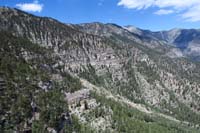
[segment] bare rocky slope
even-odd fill
[[[7,83],[7,88],[1,94],[1,112],[0,116],[2,128],[19,130],[30,126],[23,126],[31,117],[31,110],[22,110],[25,108],[31,108],[31,103],[36,102],[43,117],[43,124],[53,127],[56,123],[52,123],[49,119],[53,121],[59,121],[59,118],[49,117],[53,114],[57,116],[68,110],[64,108],[60,111],[60,107],[57,103],[62,103],[61,106],[65,106],[62,97],[62,92],[72,92],[81,89],[83,85],[79,80],[79,78],[83,79],[100,88],[102,88],[116,96],[122,97],[122,101],[126,98],[129,102],[140,104],[151,110],[168,115],[179,121],[182,121],[187,124],[186,128],[181,129],[170,126],[162,129],[164,133],[170,129],[184,131],[189,127],[197,131],[199,130],[200,112],[200,64],[183,57],[173,58],[169,56],[176,47],[165,45],[167,42],[163,38],[144,36],[138,33],[134,33],[122,27],[112,24],[106,24],[96,23],[76,25],[66,24],[61,23],[51,18],[38,17],[15,9],[5,7],[0,9],[0,68],[1,76]],[[159,123],[159,119],[152,120],[148,120],[134,116],[134,111],[125,106],[118,101],[106,101],[102,99],[102,95],[98,96],[95,95],[96,100],[101,103],[100,109],[105,111],[105,107],[112,110],[120,108],[128,114],[131,114],[126,116],[129,121],[138,120],[132,123],[141,123],[144,127],[144,132],[151,123],[155,124]],[[108,130],[112,132],[116,131],[121,132],[130,130],[131,126],[127,129],[119,128],[120,123],[119,120],[126,120],[122,118],[112,117],[114,125],[110,126]],[[167,126],[160,121],[159,128]],[[122,112],[113,113],[108,111],[108,116]],[[41,103],[42,99],[47,99],[47,101]],[[157,133],[156,127],[151,126]],[[49,112],[49,116],[45,115],[45,112]],[[17,107],[13,105],[18,101]],[[13,117],[19,113],[19,117]],[[41,124],[36,123],[37,127]],[[55,102],[48,103],[51,100]],[[53,108],[55,105],[58,109]],[[142,116],[147,116],[141,113]]]

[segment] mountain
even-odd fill
[[[136,43],[138,43],[153,49],[158,51],[162,51],[162,52],[167,49],[168,49],[167,46],[163,46],[164,44],[163,42],[154,37],[141,34],[142,32],[142,30],[138,29],[137,32],[132,32],[127,29],[124,27],[119,26],[115,24],[110,23],[106,24],[100,23],[96,22],[98,23],[92,23],[75,25],[71,25],[72,27],[77,28],[82,31],[87,33],[111,38],[120,43],[120,44],[125,43],[132,43],[133,41]]]
[[[200,30],[192,29],[187,29],[189,30],[183,29],[172,29],[174,30],[169,30],[171,31],[161,33],[161,35],[164,34],[166,34],[166,41],[173,44],[178,48],[182,50],[185,55],[190,57],[194,59],[198,59],[200,55],[199,53],[200,41]]]
[[[148,36],[152,38],[155,38],[161,41],[165,42],[165,44],[172,45],[181,51],[183,55],[184,56],[188,57],[197,61],[199,60],[200,52],[199,48],[200,46],[200,30],[198,29],[174,29],[167,31],[163,31],[153,32],[151,31],[138,29],[132,26],[130,26],[124,27],[131,32],[135,33],[139,35],[146,36]]]
[[[93,23],[75,25],[69,24],[67,25],[70,26],[76,29],[77,28],[82,31],[88,33],[111,38],[115,40],[115,42],[122,44],[126,42],[127,43],[132,43],[133,41],[142,45],[147,46],[147,47],[162,53],[172,58],[174,58],[185,57],[194,59],[195,57],[198,59],[198,55],[197,58],[194,53],[193,55],[195,56],[190,56],[179,47],[174,44],[173,45],[170,39],[169,41],[170,36],[171,35],[164,35],[166,36],[162,38],[162,34],[166,34],[168,33],[153,32],[148,30],[144,30],[137,28],[133,26],[128,26],[122,27],[115,24],[109,24],[111,23],[106,24],[95,22]],[[171,33],[172,34],[170,31],[169,34]],[[175,32],[174,35],[175,37]]]
[[[92,23],[88,24],[64,24],[51,18],[35,16],[19,10],[1,6],[0,11],[0,99],[0,117],[1,131],[16,131],[21,132],[23,131],[42,132],[50,131],[77,132],[149,132],[149,130],[153,132],[199,132],[200,110],[200,63],[175,54],[183,52],[177,46],[170,44],[168,40],[160,37],[160,33],[156,33],[135,28],[123,27],[113,24]]]

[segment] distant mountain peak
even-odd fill
[[[124,26],[124,30],[125,29],[136,34],[137,34],[141,35],[142,33],[142,31],[138,28],[134,26],[128,25],[129,26]]]

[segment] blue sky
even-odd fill
[[[174,28],[196,28],[200,29],[200,0],[0,0],[0,6],[6,6],[18,8],[36,15],[42,16],[46,16],[51,17],[57,19],[62,22],[67,23],[82,23],[93,22],[114,23],[118,24],[122,26],[127,25],[132,25],[140,28],[154,30],[152,31],[162,30],[166,30]]]

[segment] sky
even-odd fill
[[[6,6],[20,9],[38,16],[45,16],[54,18],[64,23],[73,23],[73,24],[94,22],[113,23],[123,26],[130,25],[144,29],[148,29],[154,31],[164,30],[168,30],[174,28],[186,28],[188,29],[193,28],[200,29],[200,0],[0,0],[0,6]]]

